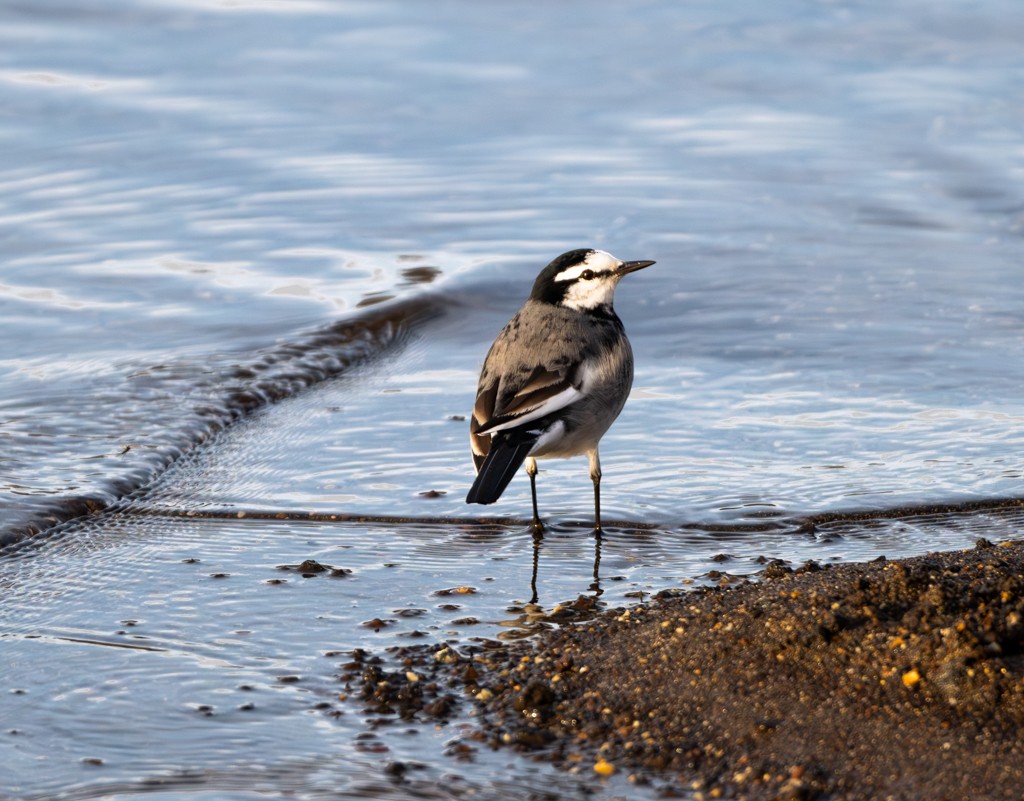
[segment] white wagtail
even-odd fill
[[[465,502],[487,504],[497,501],[524,460],[531,484],[534,531],[540,531],[536,491],[537,458],[565,458],[586,453],[594,489],[595,531],[601,531],[599,441],[620,413],[630,392],[633,376],[633,354],[621,322],[612,307],[615,288],[623,276],[654,264],[653,260],[624,262],[600,250],[577,249],[558,256],[538,275],[528,300],[500,333],[488,352],[481,374],[470,427],[471,449],[478,474]]]

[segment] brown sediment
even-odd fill
[[[823,568],[811,563],[795,572],[772,564],[761,582],[663,595],[640,607],[607,611],[584,623],[544,633],[536,639],[487,649],[469,659],[448,648],[405,652],[403,669],[391,675],[375,666],[364,675],[363,698],[383,708],[395,703],[403,716],[450,714],[456,696],[474,698],[479,725],[475,740],[529,750],[595,778],[617,773],[698,799],[1019,799],[1024,785],[1024,545],[980,543],[968,551]],[[402,671],[418,679],[411,688]]]

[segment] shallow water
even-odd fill
[[[632,3],[603,8],[572,1],[524,13],[514,4],[153,1],[69,6],[43,1],[0,11],[0,306],[0,587],[0,764],[0,797],[25,798],[487,797],[637,797],[621,776],[601,785],[501,752],[460,762],[444,753],[466,720],[441,727],[374,721],[337,696],[345,651],[448,639],[464,644],[529,633],[541,609],[591,593],[616,606],[658,590],[756,573],[766,557],[796,562],[893,557],[1017,536],[1021,512],[988,501],[1020,497],[1024,336],[1019,252],[1024,220],[1020,44],[1024,20],[1012,4],[867,6]],[[577,245],[659,262],[622,285],[617,302],[638,359],[633,398],[602,445],[606,534],[598,544],[589,531],[591,494],[584,461],[542,463],[539,501],[550,528],[538,546],[527,529],[528,488],[520,476],[494,508],[462,504],[471,476],[465,422],[485,349],[548,259]],[[281,569],[309,559],[353,571],[342,579]]]

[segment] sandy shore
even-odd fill
[[[346,674],[376,711],[443,719],[467,697],[474,705],[480,728],[464,746],[467,755],[482,744],[532,750],[570,769],[602,776],[624,773],[631,781],[658,784],[663,792],[684,791],[699,798],[802,799],[1020,799],[1024,793],[1024,545],[980,543],[968,551],[826,568],[811,564],[794,571],[772,564],[760,582],[683,594],[668,592],[636,608],[611,610],[524,643],[486,649],[471,657],[440,646],[409,649],[399,670],[389,671],[359,653]],[[559,610],[565,620],[593,615],[593,601],[582,598],[576,609]]]

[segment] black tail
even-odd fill
[[[466,503],[491,504],[498,500],[538,439],[540,433],[511,431],[513,432],[500,432],[491,439],[490,449],[466,498]]]

